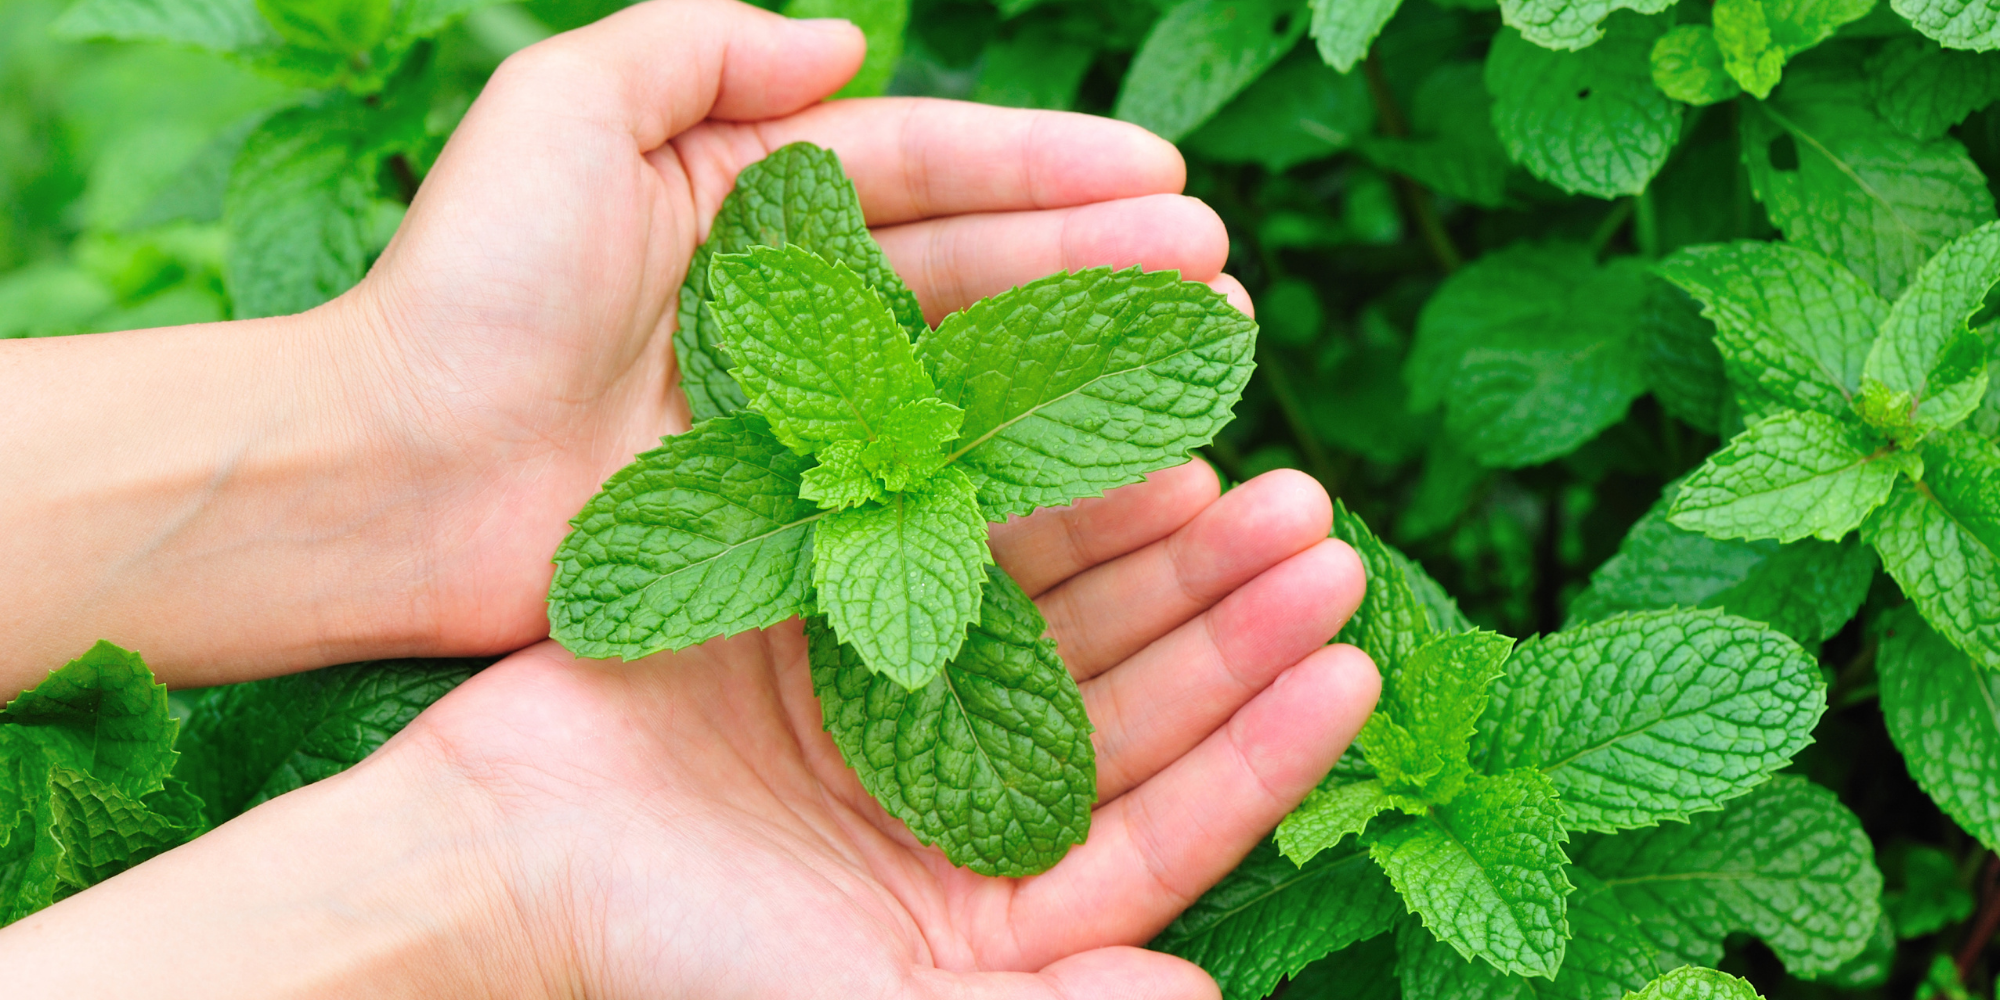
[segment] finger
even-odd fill
[[[1094,677],[1190,620],[1257,575],[1328,537],[1332,506],[1319,482],[1296,470],[1274,470],[1226,494],[1171,535],[1144,548],[1079,574],[1036,599],[1071,673],[1081,681]]]
[[[1066,957],[1035,973],[1009,972],[956,973],[924,968],[917,971],[918,995],[942,1000],[1219,1000],[1220,992],[1211,977],[1195,965],[1177,957],[1133,947],[1106,947]]]
[[[1343,541],[1325,539],[1270,569],[1128,661],[1082,685],[1086,709],[1097,730],[1098,792],[1101,801],[1115,799],[1187,753],[1285,670],[1331,640],[1359,604],[1365,586],[1360,558]]]
[[[1211,288],[1224,295],[1233,307],[1253,319],[1255,315],[1254,305],[1249,294],[1242,284],[1234,277],[1225,273],[1206,282]]]
[[[554,126],[577,122],[629,133],[640,152],[650,150],[706,118],[759,119],[792,113],[831,93],[856,72],[866,48],[861,31],[845,21],[792,19],[730,0],[678,0],[637,4],[590,25],[533,45],[510,57],[493,76],[465,125],[479,135],[490,127],[513,134],[513,141],[541,146],[550,138],[537,129],[521,127],[525,115]]]
[[[1289,670],[1180,761],[1096,812],[1088,840],[1048,873],[1022,885],[1009,910],[1016,928],[1045,928],[1042,936],[1023,942],[1024,955],[1148,940],[1231,869],[1312,789],[1346,747],[1373,707],[1381,683],[1370,659],[1354,646],[1323,647]]]
[[[997,562],[1031,598],[1084,570],[1116,558],[1170,535],[1215,501],[1221,490],[1216,476],[1206,462],[1197,459],[1149,474],[1144,482],[1111,489],[1103,497],[1082,499],[1067,507],[1047,508],[991,526],[988,540]]]
[[[674,144],[704,200],[696,204],[706,218],[732,186],[736,171],[787,143],[806,141],[835,150],[856,186],[869,224],[880,226],[951,215],[1050,209],[1156,194],[1179,194],[1185,182],[1185,166],[1175,146],[1137,126],[1107,118],[1064,112],[1007,108],[928,98],[884,98],[829,102],[791,116],[744,126],[720,125],[693,130]]]
[[[1201,201],[1178,195],[1158,194],[1063,209],[952,216],[878,229],[874,233],[896,271],[910,284],[932,323],[981,299],[1056,272],[1104,266],[1179,271],[1184,279],[1207,282],[1217,278],[1229,252],[1229,239],[1221,219]]]

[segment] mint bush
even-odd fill
[[[1303,808],[1155,943],[1209,967],[1232,996],[1741,996],[1741,974],[1769,997],[1986,995],[1999,954],[1974,934],[2000,906],[1980,878],[2000,840],[2000,595],[1995,572],[1994,199],[2000,155],[2000,14],[1987,2],[1552,0],[759,0],[801,16],[853,16],[870,35],[869,63],[844,96],[889,92],[1116,114],[1180,144],[1189,184],[1230,226],[1230,266],[1259,304],[1258,370],[1203,455],[1232,481],[1283,465],[1310,471],[1345,503],[1341,530],[1369,562],[1374,590],[1347,633],[1396,675],[1372,728]],[[13,0],[0,20],[0,337],[52,335],[272,314],[314,306],[360,279],[485,75],[514,47],[616,10],[620,0],[534,0],[506,5],[430,0]],[[749,469],[731,530],[794,525],[765,548],[558,600],[551,614],[579,646],[662,648],[818,611],[810,528],[936,479],[922,446],[864,457],[836,437],[795,452],[736,382],[713,261],[792,244],[860,279],[909,339],[931,385],[907,393],[962,409],[957,435],[982,418],[952,374],[1005,364],[956,350],[932,367],[922,313],[875,246],[831,156],[793,147],[743,175],[679,297],[680,384],[714,436],[677,436],[609,488],[636,505],[677,481]],[[950,713],[871,664],[828,614],[806,616],[828,729],[873,795],[956,858],[1015,874],[1083,835],[1088,726],[1028,604],[976,553],[961,503],[951,565],[964,639],[930,683],[995,684],[1041,708],[1033,725]],[[293,696],[319,707],[279,726],[259,685],[187,697],[177,759],[156,788],[35,750],[0,804],[23,833],[0,844],[76,844],[60,879],[51,846],[9,900],[52,898],[193,829],[168,785],[185,784],[212,825],[247,803],[330,773],[367,750],[338,720],[397,726],[471,665],[339,667]],[[954,740],[1003,731],[1044,755],[1010,762],[1063,791],[980,814],[960,789],[933,796],[864,733],[948,724]],[[1077,479],[1038,494],[1016,464],[970,462],[957,456],[981,517],[1024,512],[1099,488]],[[56,821],[63,816],[125,816],[126,841]],[[610,503],[578,521],[604,541],[629,531]],[[963,343],[998,324],[970,309]],[[1555,766],[1580,738],[1601,750]],[[266,724],[327,742],[261,737]]]

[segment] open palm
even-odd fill
[[[1134,127],[1088,116],[1003,109],[947,101],[887,99],[817,103],[859,65],[861,37],[846,23],[793,22],[731,0],[655,0],[519,53],[497,72],[429,175],[398,236],[368,279],[335,307],[354,317],[380,364],[364,378],[392,414],[385,426],[422,429],[400,480],[425,493],[422,611],[429,655],[514,650],[543,635],[550,558],[571,517],[613,471],[688,422],[671,351],[677,296],[691,257],[738,171],[786,143],[805,139],[836,150],[855,179],[870,226],[933,320],[985,296],[1061,269],[1106,265],[1180,269],[1188,279],[1219,282],[1228,239],[1212,211],[1177,194],[1184,174],[1174,147]]]
[[[1326,537],[1330,508],[1317,484],[1297,473],[1272,473],[1217,499],[1215,476],[1196,462],[1088,502],[995,527],[994,554],[1046,615],[1096,728],[1100,802],[1088,840],[1044,876],[990,879],[955,868],[872,802],[822,729],[797,622],[629,664],[576,661],[548,642],[493,666],[421,716],[392,753],[434,752],[481,793],[476,825],[501,846],[530,936],[548,956],[538,974],[602,997],[1209,997],[1215,986],[1192,965],[1138,948],[1237,862],[1326,772],[1372,707],[1378,682],[1365,654],[1326,643],[1359,601],[1363,580],[1353,551]],[[579,969],[560,956],[598,956]]]

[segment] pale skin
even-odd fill
[[[735,172],[788,141],[831,146],[856,180],[871,227],[932,318],[1056,269],[1106,265],[1172,268],[1250,304],[1222,269],[1228,240],[1212,211],[1178,194],[1184,174],[1171,145],[1104,119],[913,100],[822,102],[859,65],[864,43],[848,24],[788,21],[726,0],[657,0],[522,52],[498,72],[426,181],[397,239],[360,287],[302,317],[0,345],[0,397],[20,402],[0,428],[1,690],[11,695],[101,637],[141,651],[169,685],[209,685],[370,657],[518,652],[461,686],[360,767],[257,808],[210,834],[0,932],[9,990],[40,997],[223,996],[1198,998],[1217,995],[1205,973],[1141,946],[1237,862],[1326,772],[1372,707],[1379,682],[1365,654],[1328,643],[1362,596],[1359,560],[1328,534],[1329,500],[1307,476],[1275,472],[1220,496],[1215,475],[1197,461],[1094,500],[993,526],[995,558],[1039,603],[1097,727],[1100,801],[1088,840],[1044,876],[993,880],[955,869],[872,803],[821,729],[796,622],[635,663],[577,661],[544,640],[549,558],[573,514],[607,475],[687,420],[671,350],[675,290]]]

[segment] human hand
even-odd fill
[[[992,542],[1000,565],[1037,599],[1096,724],[1099,803],[1088,839],[1046,874],[1014,881],[956,870],[873,803],[823,730],[797,622],[627,664],[573,660],[550,642],[513,655],[459,687],[358,768],[263,805],[212,833],[0,932],[0,957],[14,986],[34,996],[238,996],[721,997],[1212,998],[1208,977],[1180,959],[1136,949],[1238,862],[1328,770],[1372,708],[1379,681],[1364,653],[1326,643],[1360,601],[1361,564],[1346,544],[1326,538],[1330,506],[1317,483],[1293,471],[1267,474],[1217,499],[1214,474],[1193,462],[1096,499],[995,527]]]
[[[1178,195],[1183,168],[1173,147],[1133,127],[1100,118],[925,100],[816,101],[842,84],[863,55],[860,34],[844,22],[796,22],[727,0],[657,0],[524,51],[499,69],[428,177],[399,235],[368,278],[337,305],[353,340],[380,364],[361,377],[393,428],[410,429],[403,468],[426,521],[417,587],[431,646],[396,653],[451,654],[513,650],[543,635],[551,555],[574,514],[610,473],[688,422],[671,351],[676,297],[690,258],[739,170],[786,143],[807,139],[839,152],[892,264],[910,282],[932,321],[979,298],[1063,268],[1139,264],[1241,289],[1219,275],[1228,240],[1212,211]]]

